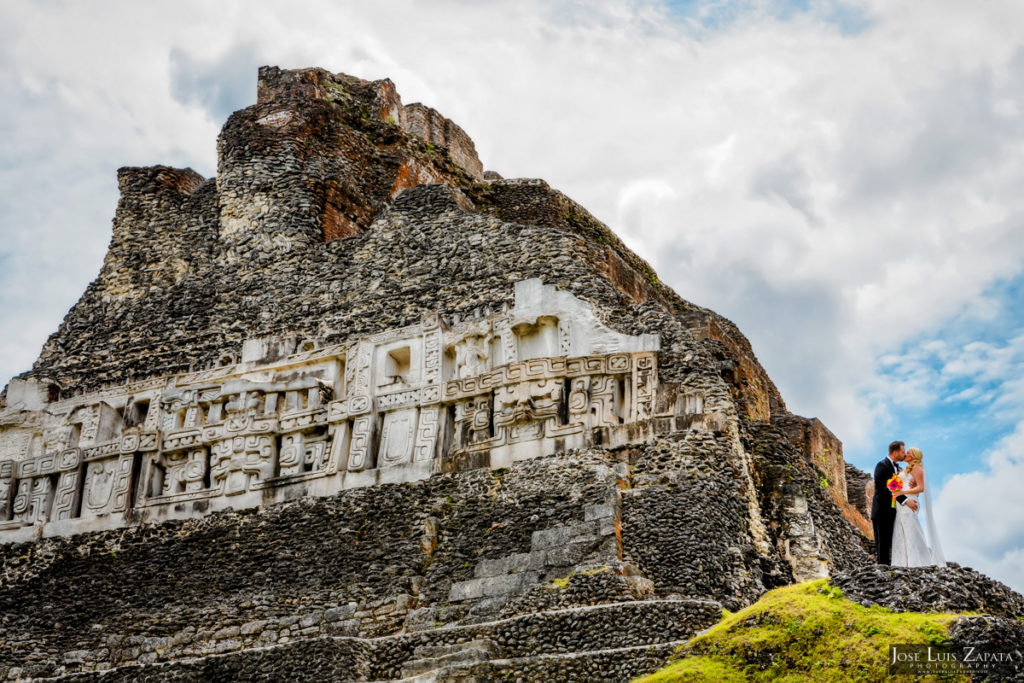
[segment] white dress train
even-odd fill
[[[891,553],[891,566],[911,567],[937,565],[941,566],[945,565],[935,528],[927,488],[922,495],[909,493],[905,498],[919,501],[919,509],[922,502],[919,498],[923,497],[923,508],[929,528],[930,543],[926,537],[919,519],[919,514],[905,505],[896,504],[897,512],[894,524]],[[906,489],[916,486],[915,478],[906,470],[903,475]]]

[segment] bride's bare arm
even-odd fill
[[[915,485],[911,488],[902,490],[902,494],[915,494],[923,492],[925,488],[925,473],[923,467],[919,465],[915,465],[911,470],[915,480]]]

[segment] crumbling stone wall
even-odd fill
[[[200,658],[143,665],[127,665],[97,673],[83,672],[64,676],[62,680],[83,681],[282,680],[293,678],[296,672],[326,680],[384,680],[401,678],[419,665],[429,665],[428,655],[449,663],[446,673],[455,681],[476,675],[491,681],[511,676],[529,681],[570,680],[626,680],[658,669],[672,655],[675,645],[720,619],[720,606],[710,601],[674,601],[615,604],[527,615],[474,626],[458,626],[426,632],[365,639],[346,637],[306,638],[264,648],[248,649]],[[496,660],[480,663],[459,661],[459,655],[468,650],[484,650]]]
[[[474,143],[464,130],[435,110],[420,103],[414,103],[403,107],[403,126],[406,131],[430,143],[447,149],[454,163],[464,170],[475,179],[481,179],[483,175],[483,167],[477,155]]]
[[[657,595],[678,594],[686,596],[712,595],[730,610],[751,603],[766,588],[790,582],[792,574],[779,555],[765,557],[756,549],[750,522],[748,493],[727,439],[721,435],[689,433],[662,439],[633,450],[629,455],[631,466],[631,488],[623,492],[623,551],[653,583]]]
[[[752,425],[744,437],[746,452],[750,454],[760,506],[769,522],[772,537],[778,551],[791,567],[793,579],[800,580],[823,577],[837,571],[845,571],[871,563],[868,521],[849,503],[839,503],[829,490],[829,482],[815,463],[807,459],[800,445],[794,446],[787,437],[792,425],[785,418],[781,424],[775,422]]]
[[[789,443],[803,453],[804,459],[810,462],[817,468],[824,478],[821,482],[840,504],[848,501],[846,482],[846,464],[843,458],[842,442],[816,418],[806,418],[788,415],[776,415],[773,422],[776,427],[784,432]]]
[[[865,519],[870,519],[870,506],[873,493],[873,481],[871,475],[847,463],[845,469],[847,492],[847,497],[850,504],[863,515]]]

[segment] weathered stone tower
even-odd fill
[[[0,405],[0,542],[4,542],[0,674],[12,679],[59,676],[101,680],[282,679],[298,676],[340,680],[522,678],[621,679],[658,667],[674,645],[775,586],[865,564],[864,480],[843,462],[841,443],[818,421],[792,415],[740,332],[729,321],[679,298],[589,212],[539,180],[505,180],[483,169],[470,139],[457,125],[422,104],[403,105],[391,81],[369,82],[317,69],[288,71],[267,67],[260,70],[258,103],[230,116],[218,140],[218,176],[206,180],[188,168],[123,168],[110,248],[100,273],[45,346],[33,369],[10,383]]]

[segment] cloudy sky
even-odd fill
[[[485,166],[509,177],[543,177],[606,221],[684,297],[729,317],[745,332],[794,413],[819,417],[844,441],[847,461],[869,470],[895,437],[924,450],[946,555],[1024,590],[1024,108],[1024,3],[1014,0],[973,3],[956,0],[720,0],[556,2],[550,0],[391,2],[1,2],[0,6],[0,384],[30,366],[46,337],[99,271],[117,198],[115,171],[120,165],[188,165],[208,177],[216,171],[215,138],[228,113],[254,102],[257,66],[320,66],[370,79],[391,77],[406,102],[423,101],[457,121],[474,139]]]

